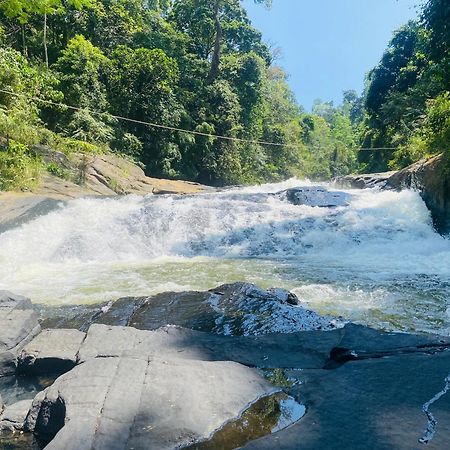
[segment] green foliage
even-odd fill
[[[450,155],[450,92],[446,91],[435,99],[430,101],[428,104],[427,119],[425,125],[425,132],[429,149],[433,152],[445,152]]]
[[[29,151],[28,147],[12,140],[8,140],[10,141],[0,146],[0,190],[31,190],[37,186],[42,168],[42,164],[39,158],[38,158]]]
[[[57,176],[57,177],[62,179],[69,180],[71,177],[71,173],[66,169],[62,167],[58,164],[55,162],[51,162],[46,165],[46,170],[51,174]]]
[[[369,76],[365,99],[365,104],[368,113],[365,124],[363,145],[369,147],[393,147],[397,150],[392,150],[368,152],[359,158],[369,171],[378,171],[390,168],[401,168],[416,161],[420,158],[448,150],[449,144],[447,123],[448,93],[450,89],[450,36],[448,26],[450,19],[450,6],[446,0],[428,0],[423,9],[420,23],[410,22],[395,33],[389,46],[378,66],[372,70]]]
[[[0,86],[21,96],[0,94],[0,137],[8,137],[27,144],[45,144],[65,153],[96,154],[110,150],[128,156],[143,165],[149,175],[188,179],[216,185],[282,180],[292,176],[327,178],[357,169],[356,152],[363,114],[361,98],[349,91],[341,108],[319,102],[313,115],[305,114],[295,101],[284,72],[272,63],[272,56],[259,31],[253,27],[240,0],[81,0],[0,0],[0,19],[5,32],[0,32]],[[220,135],[229,139],[193,135],[147,125],[142,122]],[[51,166],[46,169],[58,176],[62,176],[58,168]],[[127,117],[133,121],[115,120],[113,116]],[[272,142],[280,145],[264,145],[256,141]],[[80,167],[79,183],[83,183],[83,171]],[[254,1],[269,6],[270,0]]]

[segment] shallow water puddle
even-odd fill
[[[227,424],[215,433],[210,440],[192,445],[185,448],[191,450],[232,450],[240,447],[251,441],[259,438],[279,431],[293,424],[302,418],[306,412],[305,406],[300,404],[293,398],[284,393],[278,392],[278,393],[268,396],[262,398],[249,407],[240,418]]]
[[[32,450],[41,450],[42,448],[31,433],[27,433],[17,432],[13,434],[10,433],[6,434],[2,434],[0,431],[0,449],[5,450],[25,450],[23,449]]]

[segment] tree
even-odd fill
[[[133,49],[123,46],[118,46],[111,55],[112,62],[108,77],[108,88],[112,111],[116,114],[141,121],[146,121],[164,125],[177,126],[180,120],[181,108],[175,96],[174,89],[178,83],[179,75],[178,68],[175,60],[169,57],[160,49],[151,50],[143,48]],[[173,132],[135,123],[128,123],[123,125],[127,132],[140,137],[143,147],[141,156],[142,160],[154,174],[170,176],[172,162],[179,158],[178,150],[173,144]]]
[[[111,141],[113,137],[112,124],[112,118],[105,113],[110,109],[107,94],[106,87],[102,81],[106,74],[110,61],[101,50],[94,46],[80,34],[70,40],[53,67],[59,72],[60,88],[65,97],[65,103],[83,109],[75,112],[68,110],[60,118],[58,126],[63,128],[66,126],[69,134],[73,137],[86,141],[103,143]],[[93,114],[92,110],[99,112]]]
[[[47,42],[48,16],[54,14],[62,14],[65,10],[65,6],[62,0],[35,0],[31,1],[27,0],[2,0],[0,3],[0,7],[8,17],[17,18],[21,24],[26,23],[33,14],[43,15],[44,22],[43,25],[43,42],[45,63],[48,68],[49,64]],[[92,0],[66,0],[67,5],[71,6],[79,10],[92,4]]]

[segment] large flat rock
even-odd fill
[[[148,357],[116,357],[98,358],[87,361],[61,377],[50,387],[36,397],[25,425],[42,438],[52,441],[46,449],[87,450],[141,449],[150,448],[161,450],[177,449],[208,438],[225,423],[238,417],[249,405],[262,396],[270,394],[275,390],[253,370],[232,362],[215,362],[195,361],[166,358],[156,360]]]
[[[110,326],[95,324],[90,327],[85,340],[78,354],[78,361],[83,362],[93,358],[148,355],[150,357],[157,357],[162,354],[181,359],[211,361],[234,361],[248,366],[262,368],[321,368],[328,362],[331,350],[338,344],[341,338],[341,330],[326,332],[304,332],[289,334],[270,334],[248,337],[241,337],[223,336],[189,330],[172,326],[166,327],[153,331],[145,331],[127,327]]]
[[[36,312],[33,308],[30,300],[24,297],[13,294],[7,291],[0,291],[0,377],[15,372],[17,364],[17,356],[25,345],[35,336],[40,332],[40,327],[38,321],[38,316]]]
[[[243,447],[247,450],[293,450],[316,449],[339,450],[345,449],[360,450],[419,450],[424,449],[445,450],[450,448],[450,392],[446,393],[429,406],[429,410],[437,421],[434,436],[426,446],[419,442],[429,425],[423,406],[445,388],[447,377],[450,371],[450,352],[442,352],[437,354],[411,354],[349,362],[335,370],[303,371],[298,377],[302,383],[295,388],[296,395],[307,407],[307,414],[296,424],[278,433],[257,440]]]

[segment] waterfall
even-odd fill
[[[58,205],[54,210],[27,223],[0,234],[0,288],[28,295],[35,301],[56,303],[100,301],[126,295],[146,295],[167,290],[212,288],[221,282],[243,280],[292,289],[310,305],[329,313],[343,313],[370,322],[374,319],[369,311],[380,310],[382,326],[396,324],[396,328],[447,331],[449,324],[450,241],[434,231],[429,213],[418,193],[412,191],[348,190],[348,204],[332,208],[296,206],[277,193],[289,187],[310,185],[305,181],[292,179],[283,183],[233,189],[191,196],[135,196],[79,199]],[[415,318],[408,316],[408,308],[421,304]]]

